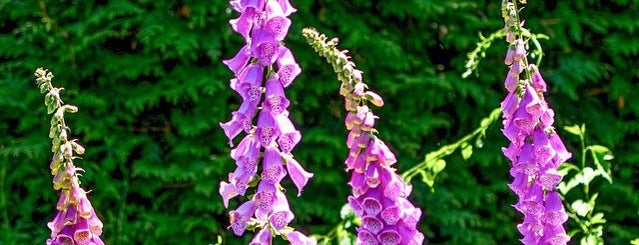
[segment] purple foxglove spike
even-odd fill
[[[257,208],[255,212],[255,216],[260,220],[267,220],[268,216],[271,212],[273,208],[275,201],[277,189],[274,185],[265,181],[261,181],[258,186],[257,194],[254,195],[253,199]]]
[[[263,165],[262,180],[274,185],[279,183],[286,175],[286,171],[283,165],[283,160],[280,153],[276,148],[272,147],[266,147],[264,152],[263,161]]]
[[[524,41],[521,39],[517,39],[515,45],[515,49],[513,57],[514,62],[515,61],[519,61],[523,59],[526,54],[526,50],[524,46]]]
[[[240,51],[232,58],[227,60],[223,60],[223,63],[228,66],[229,69],[233,72],[235,76],[238,76],[240,72],[247,65],[250,58],[250,54],[249,47],[245,46],[240,49]]]
[[[286,238],[289,242],[292,245],[315,245],[317,244],[317,240],[315,238],[309,237],[298,231],[293,231],[286,234]]]
[[[353,130],[355,125],[354,122],[356,114],[357,113],[350,111],[352,112],[348,112],[345,118],[345,120],[344,122],[347,130]]]
[[[545,207],[545,212],[544,216],[542,220],[546,225],[553,227],[560,226],[568,220],[568,216],[565,212],[560,196],[554,191],[550,191],[546,194]]]
[[[383,207],[382,208],[382,204],[375,198],[367,197],[366,196],[361,203],[363,209],[366,215],[375,216],[381,212]]]
[[[271,145],[279,135],[279,132],[274,119],[270,112],[265,110],[263,110],[259,113],[258,118],[257,127],[255,131],[256,138],[263,147],[271,147]]]
[[[259,64],[263,66],[269,66],[274,64],[278,57],[279,46],[280,45],[273,41],[263,41],[265,42],[256,43],[253,49],[253,54],[257,59]]]
[[[249,244],[250,245],[270,245],[272,242],[272,236],[271,231],[267,228],[269,227],[265,227],[259,230]]]
[[[384,228],[384,224],[378,219],[374,216],[363,216],[362,221],[361,228],[365,229],[369,232],[373,234],[377,234]]]
[[[86,218],[79,218],[78,221],[75,226],[74,239],[77,243],[78,244],[86,244],[90,242],[93,237],[93,235],[90,231],[88,221]]]
[[[235,186],[227,182],[221,180],[219,188],[219,193],[223,200],[223,205],[224,203],[225,208],[228,208],[228,204],[230,199],[234,197],[239,195],[239,193]]]
[[[381,212],[380,216],[384,222],[388,225],[394,225],[402,218],[403,214],[402,210],[400,207],[396,206],[390,206],[392,207],[387,207],[382,211]]]
[[[256,64],[250,64],[244,69],[240,73],[238,77],[238,81],[235,88],[232,88],[235,90],[241,95],[243,99],[256,103],[260,100],[261,94],[260,87],[262,86],[263,80],[264,67]]]
[[[275,117],[285,112],[288,107],[290,103],[286,97],[282,85],[278,79],[274,77],[270,77],[266,82],[265,100],[262,104],[263,108],[271,113],[273,117]]]
[[[401,243],[402,241],[402,237],[397,231],[393,230],[388,230],[381,232],[377,237],[378,241],[383,245],[397,245]]]
[[[378,139],[374,139],[376,140],[371,140],[365,151],[366,159],[369,162],[376,161],[385,166],[390,166],[397,162],[395,155],[391,151],[389,147],[382,141]]]
[[[283,192],[278,191],[276,194],[276,200],[273,206],[273,211],[269,217],[269,221],[275,230],[278,231],[282,230],[285,227],[294,219],[294,214],[290,210],[288,202],[286,197]]]
[[[380,168],[378,164],[369,164],[368,168],[366,170],[366,182],[368,186],[368,187],[373,188],[377,187],[381,182],[380,179],[380,172],[381,172]]]
[[[293,81],[301,72],[301,68],[296,61],[292,53],[287,47],[281,46],[279,52],[279,57],[277,61],[278,70],[277,73],[281,83],[283,87],[288,87]]]
[[[544,235],[540,240],[544,242],[544,244],[555,245],[564,245],[568,243],[569,240],[570,242],[570,237],[567,236],[563,226],[556,226],[554,227],[549,229],[545,229],[545,231]]]
[[[101,239],[101,238],[97,236],[93,236],[93,237],[89,243],[89,245],[105,245],[105,244]]]
[[[533,64],[529,65],[529,66],[532,72],[531,77],[532,85],[536,91],[542,92],[546,92],[547,88],[547,85],[540,72],[536,65]]]
[[[250,40],[250,34],[251,30],[254,26],[259,25],[261,11],[251,6],[246,6],[241,14],[238,18],[230,20],[229,23],[234,31],[235,31],[243,36],[246,41]]]
[[[279,4],[280,5],[283,12],[284,16],[288,16],[293,13],[297,11],[296,10],[290,3],[289,0],[276,0]]]
[[[538,185],[542,186],[545,190],[550,190],[554,189],[556,185],[560,182],[563,176],[558,173],[554,168],[550,168],[541,174],[536,181]]]
[[[365,131],[369,131],[373,129],[375,125],[375,121],[378,117],[373,114],[372,112],[368,112],[367,114],[366,112],[366,116],[364,120],[364,121],[361,126],[361,130]]]
[[[255,202],[251,200],[246,202],[241,205],[235,210],[229,212],[230,222],[232,228],[235,235],[241,236],[246,229],[247,224],[249,220],[253,215],[256,209]]]
[[[555,158],[552,160],[557,168],[559,164],[563,163],[572,157],[572,153],[568,152],[563,142],[560,138],[556,132],[552,132],[549,136],[549,140],[551,145],[556,152]]]
[[[519,241],[526,245],[530,245],[545,244],[540,242],[540,240],[544,234],[544,228],[542,224],[537,220],[525,219],[523,223],[516,226],[518,230],[524,237]]]
[[[286,167],[289,175],[291,179],[297,188],[298,190],[297,196],[300,196],[302,190],[307,183],[310,178],[313,177],[313,173],[308,172],[294,159],[292,155],[286,154],[282,154],[286,162]]]
[[[371,233],[367,231],[362,229],[358,229],[358,232],[356,244],[367,245],[379,245],[379,243],[377,240],[376,236]]]

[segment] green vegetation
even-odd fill
[[[28,1],[0,0],[0,245],[44,243],[50,233],[45,223],[54,217],[57,193],[51,190],[49,120],[32,73],[38,66],[53,70],[64,97],[82,110],[65,118],[87,150],[78,163],[86,170],[81,181],[104,225],[103,238],[107,244],[246,244],[251,236],[236,237],[227,229],[228,219],[217,191],[218,184],[233,167],[226,138],[217,123],[227,121],[240,100],[227,86],[232,74],[220,61],[232,57],[242,44],[241,36],[232,33],[227,20],[235,18],[226,1],[159,1],[137,0],[89,1],[50,0]],[[330,36],[340,37],[340,48],[347,49],[364,74],[364,80],[385,98],[385,106],[376,111],[382,119],[376,124],[382,136],[397,155],[400,174],[425,160],[426,154],[453,143],[474,131],[506,95],[502,83],[507,70],[503,60],[508,45],[500,38],[480,51],[482,58],[475,71],[465,78],[467,56],[482,39],[504,26],[498,1],[442,1],[420,0],[396,1],[341,0],[291,1],[298,9],[286,41],[304,71],[286,93],[291,102],[292,119],[304,135],[294,154],[314,175],[299,199],[287,193],[297,216],[293,226],[308,233],[328,234],[341,224],[340,212],[349,191],[343,163],[346,153],[343,104],[333,69],[306,44],[300,30],[309,25]],[[613,184],[600,177],[589,182],[590,197],[598,193],[592,214],[605,213],[606,224],[601,229],[606,244],[628,244],[639,235],[639,142],[639,96],[633,95],[639,83],[639,22],[635,19],[639,0],[604,0],[548,1],[530,0],[522,16],[530,32],[549,36],[538,40],[545,52],[540,67],[549,87],[546,98],[555,110],[557,128],[576,158],[582,150],[580,139],[562,128],[568,125],[587,125],[588,135],[581,134],[587,146],[604,145],[616,156],[609,162]],[[473,143],[470,157],[462,150],[445,156],[446,166],[433,182],[435,191],[415,177],[412,201],[424,210],[420,227],[430,244],[515,244],[519,237],[515,225],[520,217],[512,207],[516,196],[507,188],[509,163],[499,149],[507,144],[497,123],[482,130],[481,147]],[[580,229],[575,222],[567,230]],[[579,167],[581,158],[570,161]],[[293,188],[291,181],[283,183],[288,188]]]

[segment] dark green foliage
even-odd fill
[[[221,62],[239,51],[242,38],[228,27],[228,19],[237,17],[228,10],[228,1],[151,1],[145,0],[83,1],[25,1],[1,0],[0,5],[0,227],[0,244],[42,244],[50,232],[44,224],[54,216],[56,197],[48,170],[49,156],[48,119],[32,75],[35,68],[43,66],[53,71],[67,103],[79,106],[79,112],[67,117],[68,123],[88,151],[76,164],[86,170],[81,180],[105,225],[103,237],[108,244],[210,244],[220,235],[227,244],[245,244],[250,237],[238,238],[227,230],[227,215],[217,191],[218,183],[235,167],[228,155],[230,148],[217,122],[229,120],[231,111],[238,107],[239,97],[227,87],[232,74]],[[398,156],[400,172],[423,160],[425,154],[469,134],[506,94],[503,88],[505,41],[496,41],[478,67],[479,76],[462,79],[467,52],[474,50],[480,32],[487,35],[503,26],[498,1],[395,1],[343,0],[292,1],[297,8],[287,42],[304,71],[286,93],[292,101],[291,116],[304,135],[294,154],[315,175],[300,198],[288,192],[296,217],[294,226],[309,233],[326,233],[339,223],[339,212],[349,191],[342,161],[347,154],[341,97],[337,93],[339,84],[329,66],[305,43],[300,29],[309,25],[328,35],[341,37],[340,48],[349,49],[368,84],[385,98],[386,105],[379,110],[379,131]],[[548,35],[550,40],[540,40],[546,54],[540,68],[551,88],[546,98],[556,111],[558,127],[585,123],[589,130],[588,143],[608,146],[617,157],[612,161],[613,184],[594,180],[590,188],[598,190],[597,211],[605,213],[604,241],[610,244],[626,244],[639,234],[638,160],[639,96],[634,95],[638,85],[639,44],[637,40],[639,1],[529,1],[521,15],[530,31]],[[434,193],[416,179],[412,200],[424,209],[421,229],[431,244],[515,244],[519,236],[514,226],[521,217],[510,207],[517,200],[504,184],[509,183],[508,164],[500,150],[506,143],[497,125],[488,129],[483,148],[474,148],[472,157],[465,162],[460,153],[448,157],[446,169],[438,175]],[[579,141],[564,134],[572,150],[578,149]]]

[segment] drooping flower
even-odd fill
[[[371,91],[367,91],[368,86],[362,81],[361,71],[357,70],[344,51],[336,49],[336,40],[332,40],[326,43],[326,37],[310,29],[305,29],[303,33],[315,50],[333,65],[334,70],[339,71],[338,78],[342,83],[340,89],[340,94],[344,96],[345,101],[344,105],[347,112],[344,123],[349,132],[346,138],[346,145],[350,149],[345,161],[346,170],[351,173],[351,178],[348,184],[352,189],[352,195],[348,197],[347,201],[357,217],[361,218],[361,226],[357,228],[357,239],[356,244],[423,244],[424,236],[416,227],[421,215],[421,209],[414,206],[408,199],[412,189],[395,171],[392,165],[398,160],[387,145],[376,135],[375,124],[378,118],[367,105],[383,106],[382,97]]]
[[[528,64],[524,41],[517,33],[521,26],[516,20],[516,10],[513,4],[505,0],[503,8],[506,24],[507,36],[512,37],[505,61],[510,66],[504,84],[508,94],[501,104],[503,111],[503,134],[510,142],[509,146],[502,149],[503,153],[512,163],[510,173],[514,180],[507,186],[518,196],[518,201],[514,206],[524,217],[522,222],[516,227],[523,237],[520,241],[524,244],[565,244],[570,240],[563,227],[568,218],[561,201],[561,197],[555,190],[562,177],[557,170],[562,163],[569,159],[571,155],[567,150],[552,125],[554,121],[554,112],[544,99],[543,94],[546,90],[547,86],[538,69],[534,64]]]
[[[236,170],[229,174],[228,181],[221,181],[219,191],[226,208],[232,198],[246,195],[251,183],[257,183],[256,191],[250,200],[240,204],[238,208],[229,213],[231,226],[236,235],[243,235],[249,223],[261,229],[250,244],[270,244],[273,236],[272,230],[279,232],[285,230],[294,217],[280,183],[289,174],[300,195],[304,187],[313,174],[305,170],[294,158],[291,153],[300,140],[302,135],[290,119],[288,108],[291,103],[286,96],[285,90],[300,73],[301,69],[290,50],[284,46],[282,42],[287,34],[292,21],[287,16],[296,11],[287,0],[231,0],[230,3],[234,10],[240,13],[239,17],[230,21],[231,28],[244,37],[245,44],[233,58],[223,61],[233,73],[235,77],[231,79],[230,86],[243,100],[238,110],[232,113],[231,121],[220,124],[231,145],[234,138],[244,132],[244,136],[240,143],[230,153],[237,166]]]

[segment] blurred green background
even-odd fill
[[[79,106],[79,113],[66,115],[73,134],[87,149],[83,159],[75,162],[86,171],[81,180],[105,226],[102,238],[109,244],[211,244],[219,234],[227,244],[245,244],[252,236],[236,237],[226,228],[228,220],[216,187],[235,167],[229,156],[230,147],[217,123],[228,120],[241,101],[227,85],[232,74],[220,61],[233,57],[242,44],[241,36],[232,32],[227,22],[238,15],[228,7],[228,1],[102,0],[1,0],[0,9],[0,244],[43,244],[50,232],[45,224],[54,217],[58,192],[53,191],[48,167],[50,156],[49,119],[32,75],[37,67],[47,67],[55,73],[54,85],[64,87],[63,101]],[[423,160],[424,155],[471,132],[505,95],[503,88],[505,41],[499,40],[489,49],[476,74],[462,80],[466,53],[474,49],[480,32],[486,35],[504,26],[499,1],[421,0],[391,1],[349,0],[291,1],[298,9],[286,42],[304,70],[286,92],[291,102],[291,117],[304,135],[294,154],[315,175],[300,198],[288,193],[296,217],[293,226],[307,233],[324,234],[339,222],[339,211],[349,193],[343,162],[347,153],[341,96],[337,93],[339,85],[329,65],[306,44],[300,30],[308,25],[340,40],[340,48],[349,50],[369,86],[384,97],[387,105],[377,110],[380,135],[398,155],[400,172]],[[603,235],[607,244],[626,244],[639,235],[639,97],[637,93],[639,77],[638,1],[620,0],[530,1],[521,14],[531,32],[547,34],[551,39],[540,41],[546,54],[540,68],[549,85],[547,99],[556,112],[556,127],[586,123],[589,143],[609,146],[615,154],[612,167],[614,183],[596,180],[591,188],[600,192],[596,208],[608,219]],[[447,158],[448,166],[438,177],[434,193],[416,178],[411,199],[425,211],[420,226],[430,244],[516,244],[520,237],[514,225],[522,218],[511,206],[517,200],[505,185],[510,181],[509,164],[499,149],[507,144],[498,124],[491,127],[482,147],[466,161],[457,153]],[[560,130],[571,151],[579,146],[577,137]]]

